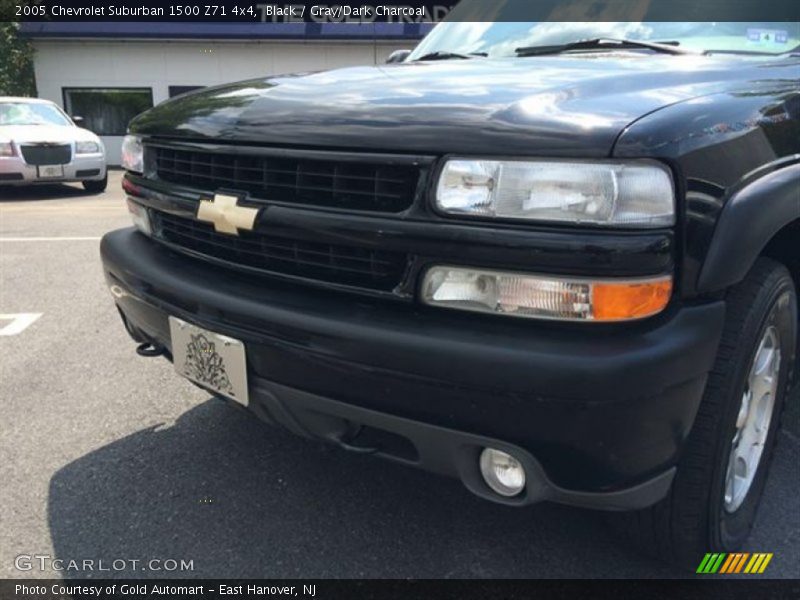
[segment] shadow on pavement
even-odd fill
[[[38,184],[27,186],[0,186],[0,202],[7,201],[30,201],[45,200],[64,199],[74,197],[86,197],[96,195],[87,191],[79,184],[75,185],[57,184]]]
[[[194,561],[193,572],[158,572],[64,573],[82,577],[336,577],[585,577],[680,576],[685,574],[639,557],[622,548],[606,526],[602,515],[550,504],[515,510],[473,498],[460,483],[370,457],[351,455],[332,447],[300,439],[257,422],[243,411],[212,398],[181,416],[173,425],[143,430],[99,449],[63,467],[51,480],[49,494],[49,526],[57,559],[181,559]]]

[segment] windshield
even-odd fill
[[[608,38],[655,42],[677,43],[681,49],[724,53],[728,52],[771,55],[784,53],[797,49],[800,44],[800,23],[794,22],[547,22],[445,22],[436,27],[411,54],[408,61],[438,52],[495,57],[517,56],[516,49],[540,46],[553,46],[596,38]]]
[[[54,105],[38,103],[20,102],[5,102],[0,104],[0,126],[5,125],[52,125],[67,126],[72,124],[63,113]]]

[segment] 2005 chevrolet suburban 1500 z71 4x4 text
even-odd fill
[[[106,234],[101,249],[107,283],[140,354],[166,355],[183,376],[294,432],[458,477],[475,495],[517,507],[544,500],[628,512],[652,546],[681,561],[701,552],[734,548],[747,537],[764,486],[783,405],[796,367],[800,224],[800,67],[798,23],[623,23],[614,37],[605,24],[445,23],[433,30],[410,55],[393,64],[256,80],[199,91],[167,102],[134,119],[124,144],[125,188],[135,227]]]

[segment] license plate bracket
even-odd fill
[[[243,341],[210,331],[174,317],[169,317],[169,322],[174,368],[178,374],[215,393],[219,394],[246,406],[249,402],[248,393],[246,361],[246,351]]]
[[[59,178],[64,177],[64,169],[63,165],[41,165],[37,167],[37,174],[40,179],[46,179]]]

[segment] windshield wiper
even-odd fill
[[[467,59],[470,59],[476,57],[484,57],[489,56],[485,53],[481,52],[477,52],[466,54],[444,51],[436,51],[424,55],[414,60],[414,62],[420,61],[433,60]]]
[[[608,38],[593,38],[564,44],[556,45],[521,47],[516,49],[517,56],[524,57],[558,54],[575,50],[607,49],[623,49],[638,48],[649,49],[657,52],[674,55],[697,54],[695,52],[677,47],[680,42],[650,42],[635,40]]]

